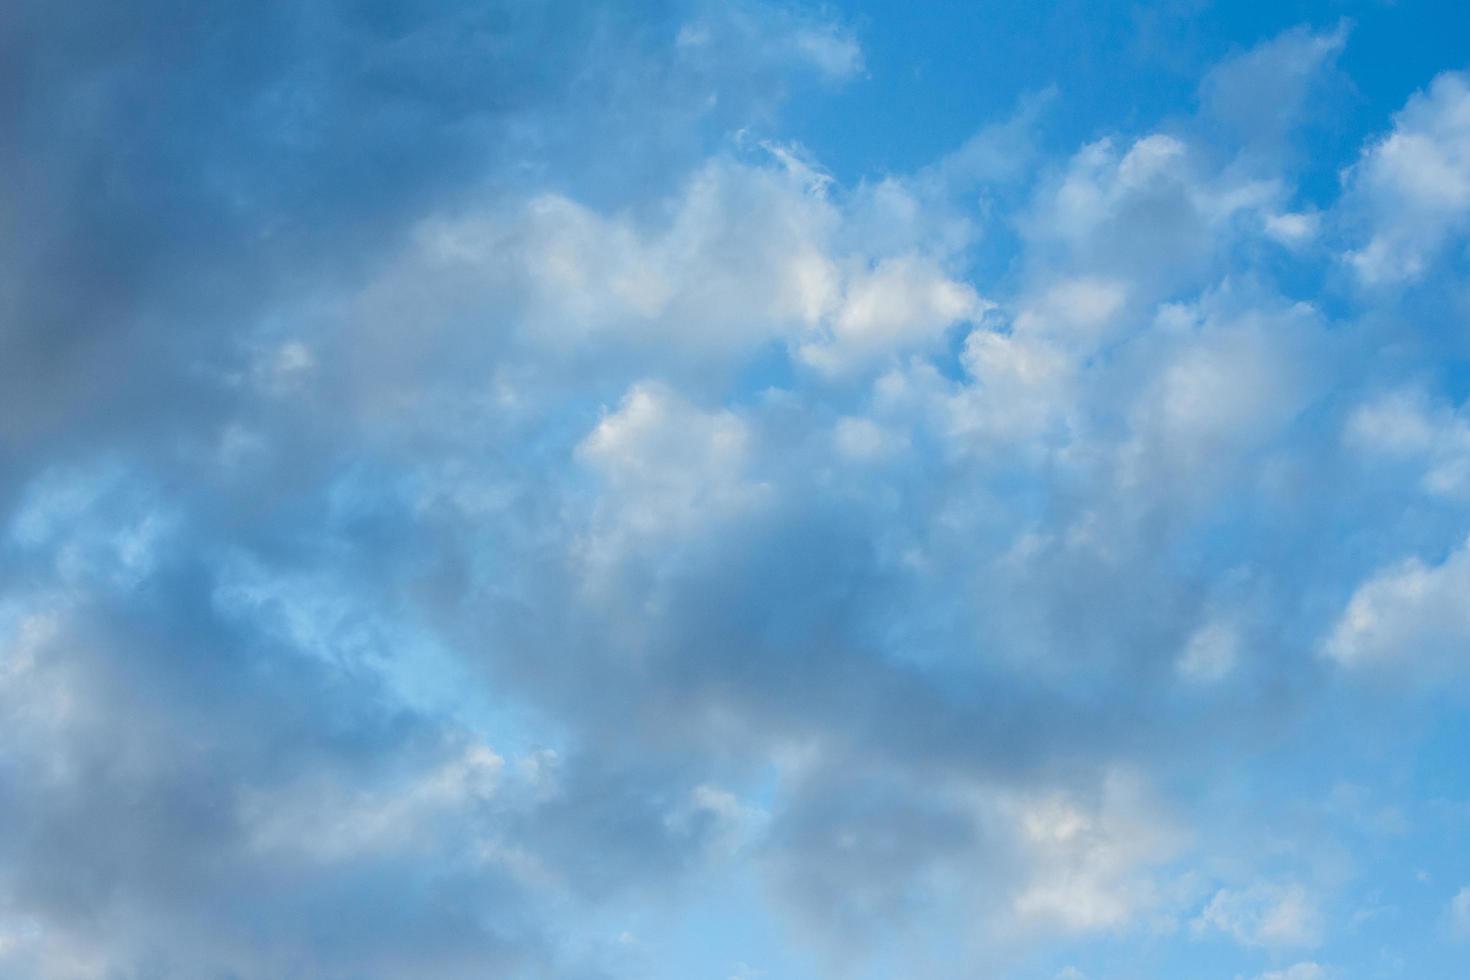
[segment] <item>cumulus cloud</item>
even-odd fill
[[[1415,94],[1396,116],[1393,131],[1365,148],[1361,158],[1346,174],[1350,189],[1366,213],[1369,234],[1362,246],[1348,254],[1348,261],[1362,282],[1371,286],[1397,284],[1421,279],[1438,252],[1463,231],[1470,212],[1470,87],[1462,73],[1448,72],[1436,77],[1427,90]]]
[[[1391,668],[1406,664],[1433,671],[1455,668],[1470,631],[1470,618],[1461,599],[1470,583],[1470,545],[1458,547],[1439,564],[1428,564],[1414,556],[1381,569],[1358,587],[1323,645],[1325,654],[1346,668]]]
[[[1130,282],[1137,298],[1164,294],[1208,276],[1215,262],[1228,252],[1237,223],[1261,223],[1264,215],[1278,208],[1283,189],[1273,180],[1243,176],[1212,167],[1187,141],[1173,134],[1156,131],[1125,144],[1110,136],[1085,146],[1074,155],[1060,175],[1041,193],[1022,227],[1040,256],[1063,268],[1076,268]]]
[[[1023,846],[1037,855],[1037,868],[1013,900],[1013,910],[1021,919],[1048,922],[1068,931],[1089,932],[1123,926],[1155,908],[1161,900],[1158,885],[1143,872],[1175,855],[1183,843],[1182,835],[1158,809],[1132,776],[1115,772],[1105,781],[1097,807],[1086,810],[1061,797],[1039,798],[1023,803],[1018,819]]]
[[[1282,853],[1335,868],[1320,828],[1291,811],[1259,855],[1245,856],[1227,795],[1312,794],[1323,743],[1321,660],[1434,675],[1464,646],[1467,548],[1428,560],[1460,494],[1464,421],[1413,351],[1364,352],[1380,336],[1284,262],[1314,262],[1354,207],[1372,219],[1358,268],[1427,272],[1453,236],[1457,76],[1442,76],[1353,167],[1342,203],[1302,201],[1281,144],[1313,102],[1347,35],[1295,30],[1226,61],[1200,87],[1200,117],[1058,148],[1043,126],[1064,88],[1022,98],[1014,114],[918,164],[857,177],[784,136],[781,106],[889,71],[843,20],[788,5],[408,4],[389,9],[326,1],[192,12],[174,3],[56,13],[25,2],[0,13],[6,131],[0,377],[0,974],[22,976],[610,977],[693,971],[680,924],[768,948],[720,951],[720,966],[833,975],[1001,976],[1047,944],[1058,956],[1029,972],[1084,977],[1092,944],[1213,936],[1276,950],[1324,941],[1331,874],[1280,873]],[[1203,790],[1199,781],[1280,746],[1307,777]],[[1370,569],[1338,616],[1341,569]],[[1314,980],[1326,971],[1303,962],[1264,977]],[[1257,119],[1261,91],[1285,94]]]
[[[932,347],[948,327],[974,318],[985,308],[972,286],[951,280],[932,264],[905,256],[887,260],[851,279],[822,339],[803,344],[799,356],[823,371],[840,372],[883,353],[911,348]]]
[[[1421,469],[1420,485],[1427,494],[1462,499],[1470,489],[1470,429],[1461,412],[1431,398],[1422,390],[1402,389],[1379,395],[1357,407],[1349,417],[1344,429],[1344,442],[1374,464],[1408,463]]]

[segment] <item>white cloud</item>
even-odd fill
[[[1022,309],[1016,316],[1013,326],[1015,333],[1042,338],[1050,338],[1085,351],[1093,348],[1115,316],[1122,310],[1127,293],[1126,284],[1120,281],[1096,277],[1081,276],[1056,281],[1033,303]]]
[[[643,535],[687,528],[743,508],[761,498],[762,486],[746,479],[752,452],[752,435],[745,421],[729,410],[703,411],[660,384],[639,384],[629,390],[615,410],[608,412],[580,444],[576,454],[605,479],[612,494],[604,499],[621,528]]]
[[[1227,442],[1250,438],[1260,427],[1278,419],[1279,406],[1294,386],[1290,374],[1295,366],[1285,362],[1268,332],[1243,324],[1243,328],[1213,331],[1181,346],[1161,367],[1140,410],[1139,427],[1153,428],[1159,437],[1180,449],[1186,446],[1213,448]]]
[[[1099,347],[1117,323],[1127,298],[1127,286],[1119,281],[1101,277],[1082,276],[1057,278],[1021,307],[1006,330],[986,322],[969,333],[959,359],[973,383],[946,390],[922,371],[910,371],[908,382],[928,388],[951,436],[962,444],[1025,441],[1066,425],[1076,407],[1078,378],[1087,357]]]
[[[1239,655],[1239,636],[1233,624],[1218,620],[1205,623],[1191,634],[1177,663],[1177,668],[1182,676],[1191,681],[1205,683],[1218,681],[1229,675],[1235,668]]]
[[[413,243],[387,273],[363,291],[354,307],[351,357],[371,358],[391,375],[418,364],[425,374],[439,366],[430,359],[439,349],[489,349],[514,342],[554,364],[609,351],[647,351],[668,366],[729,366],[770,342],[784,343],[798,360],[828,375],[850,375],[903,353],[932,351],[949,328],[980,317],[992,305],[948,269],[952,253],[970,236],[965,221],[949,221],[950,206],[927,202],[922,221],[893,220],[895,212],[921,206],[906,183],[895,179],[832,199],[829,177],[797,147],[764,141],[758,164],[720,156],[699,167],[660,207],[635,215],[601,211],[564,196],[544,193],[515,208],[498,203],[423,222]],[[404,321],[421,327],[404,332]]]
[[[1281,213],[1267,213],[1264,218],[1264,230],[1268,237],[1289,248],[1301,248],[1316,239],[1319,233],[1321,222],[1320,216],[1314,213],[1300,212],[1283,212]]]
[[[968,336],[960,358],[975,384],[960,388],[944,401],[950,429],[961,441],[983,440],[1022,441],[1039,435],[1067,419],[1075,394],[1072,387],[1078,367],[1076,357],[1058,342],[1029,334],[998,332],[988,327],[979,327]]]
[[[1431,418],[1430,409],[1421,393],[1412,391],[1399,391],[1385,394],[1359,406],[1349,417],[1344,432],[1345,442],[1354,449],[1380,455],[1412,455],[1427,452],[1437,439],[1437,420]]]
[[[868,418],[856,417],[845,417],[838,420],[834,430],[834,441],[836,449],[841,456],[854,461],[869,462],[885,459],[906,448],[908,438],[902,433],[888,430]]]
[[[1420,278],[1434,255],[1449,238],[1462,232],[1470,218],[1470,85],[1462,73],[1448,72],[1436,77],[1426,92],[1416,93],[1396,116],[1394,128],[1387,136],[1365,148],[1361,159],[1347,172],[1351,204],[1363,209],[1372,232],[1366,243],[1347,257],[1361,280],[1368,285],[1395,284]]]
[[[733,61],[745,67],[793,67],[809,69],[830,82],[843,82],[863,72],[864,54],[861,45],[851,31],[836,21],[798,15],[796,8],[780,9],[753,3],[729,3],[713,7],[707,17],[682,25],[675,37],[675,50],[686,60],[700,59],[712,75],[728,71]]]
[[[1373,461],[1408,461],[1423,468],[1419,486],[1428,494],[1462,499],[1470,495],[1470,426],[1462,413],[1433,401],[1419,390],[1405,389],[1383,394],[1363,403],[1349,417],[1344,429],[1344,442],[1350,448]]]
[[[1174,304],[1161,308],[1151,334],[1138,343],[1135,389],[1129,414],[1132,437],[1121,449],[1119,479],[1124,487],[1146,489],[1168,478],[1181,501],[1205,493],[1224,479],[1234,479],[1236,460],[1265,445],[1286,429],[1314,394],[1317,383],[1308,365],[1323,339],[1320,314],[1305,304],[1259,307],[1243,305],[1230,296],[1206,296],[1195,304]]]
[[[1447,911],[1447,922],[1451,935],[1460,940],[1470,940],[1470,885],[1462,888],[1450,899]]]
[[[645,338],[693,349],[738,350],[816,323],[838,303],[838,271],[830,255],[830,235],[841,217],[803,172],[717,163],[700,170],[673,202],[669,223],[642,227],[625,218],[604,216],[560,197],[541,198],[527,212],[518,241],[524,273],[538,303],[530,312],[535,323],[555,328],[549,340],[566,331],[617,331],[625,341]]]
[[[1346,668],[1413,666],[1433,671],[1457,665],[1470,638],[1470,610],[1463,598],[1470,593],[1470,542],[1454,551],[1439,565],[1429,565],[1414,556],[1382,569],[1358,587],[1322,647],[1326,655]]]
[[[1324,927],[1316,899],[1300,884],[1270,884],[1262,883],[1242,889],[1222,888],[1214,895],[1195,921],[1196,930],[1214,929],[1225,933],[1242,945],[1274,947],[1314,946],[1322,942]]]
[[[1098,800],[1090,804],[1065,795],[1040,796],[1021,801],[1016,813],[1021,843],[1031,862],[1029,879],[1013,897],[1013,913],[1023,921],[1046,925],[1063,931],[1083,933],[1120,927],[1159,904],[1158,888],[1145,872],[1174,855],[1183,844],[1183,834],[1163,814],[1138,777],[1117,771],[1107,777]]]
[[[790,38],[792,49],[827,77],[836,80],[843,80],[858,74],[864,69],[863,50],[854,38],[835,26],[826,25],[818,28],[807,28],[796,31]]]
[[[841,301],[819,337],[800,346],[799,357],[825,373],[839,374],[852,370],[888,354],[910,349],[932,347],[952,325],[977,318],[987,307],[972,287],[947,277],[933,260],[909,255],[879,261],[874,267],[848,276]]]
[[[1279,182],[1210,172],[1183,138],[1156,132],[1136,140],[1121,153],[1114,139],[1099,140],[1076,153],[1059,179],[1044,188],[1022,226],[1038,258],[1052,258],[1054,270],[1127,280],[1132,298],[1162,296],[1187,284],[1204,285],[1217,256],[1225,255],[1237,232],[1259,230],[1266,214],[1279,213],[1283,191]],[[1237,216],[1251,216],[1253,220],[1236,222]]]
[[[1303,961],[1280,970],[1272,970],[1260,974],[1257,980],[1326,980],[1329,974],[1325,968],[1315,962]]]
[[[718,156],[697,168],[657,206],[639,214],[599,210],[564,195],[544,193],[516,203],[496,199],[424,220],[395,262],[362,290],[345,313],[352,326],[341,354],[382,379],[416,372],[421,386],[454,373],[436,359],[451,350],[463,357],[515,345],[538,359],[541,371],[611,351],[655,351],[667,365],[729,363],[772,341],[795,342],[836,315],[842,303],[845,269],[854,262],[835,248],[845,213],[825,197],[822,183],[786,150],[756,165]]]

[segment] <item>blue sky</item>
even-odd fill
[[[1470,117],[1470,7],[1447,2],[651,3],[469,1],[14,2],[0,19],[0,980],[612,978],[1027,980],[1454,980],[1470,952]]]

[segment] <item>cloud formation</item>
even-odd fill
[[[1363,137],[1332,194],[1309,191],[1300,134],[1332,108],[1355,36],[1345,25],[1291,27],[1199,69],[1170,117],[1115,117],[1062,146],[1047,121],[1075,92],[1017,93],[1016,109],[918,166],[854,174],[821,159],[812,109],[895,83],[882,38],[843,12],[764,3],[139,5],[13,3],[0,17],[0,179],[0,731],[0,977],[230,977],[1117,976],[1119,956],[1159,975],[1335,978],[1336,942],[1395,945],[1393,920],[1460,914],[1399,878],[1412,846],[1445,850],[1467,789],[1428,762],[1458,745],[1461,703],[1439,691],[1467,647],[1463,299],[1454,282],[1470,228],[1465,79],[1437,66]]]

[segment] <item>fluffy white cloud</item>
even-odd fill
[[[766,488],[747,474],[753,456],[752,433],[743,419],[728,410],[703,411],[663,386],[644,384],[632,387],[613,411],[607,413],[577,448],[577,455],[605,480],[609,491],[600,501],[602,533],[618,539],[624,535],[646,538],[687,531],[735,514],[762,501]]]
[[[1264,220],[1264,229],[1267,236],[1289,248],[1300,248],[1312,242],[1318,236],[1321,223],[1320,215],[1314,213],[1298,212],[1282,212],[1284,213],[1267,214]]]
[[[1407,461],[1423,469],[1420,484],[1426,494],[1461,499],[1470,494],[1470,427],[1461,411],[1454,411],[1448,405],[1435,402],[1420,390],[1402,389],[1380,395],[1358,407],[1349,417],[1344,429],[1344,443],[1373,463]]]
[[[1043,294],[1020,311],[1014,319],[1013,328],[1016,333],[1028,337],[1045,338],[1084,353],[1093,351],[1105,337],[1108,326],[1122,309],[1127,295],[1127,287],[1123,281],[1083,276],[1058,281],[1050,285]]]
[[[653,218],[640,221],[626,215],[605,214],[562,196],[543,195],[518,208],[459,213],[422,224],[413,248],[366,299],[371,306],[381,308],[383,294],[425,296],[442,312],[434,318],[442,322],[477,318],[481,329],[502,329],[496,307],[511,301],[519,306],[516,328],[527,342],[556,356],[572,344],[633,346],[655,342],[692,355],[728,356],[775,338],[794,336],[834,313],[841,301],[841,272],[831,250],[841,215],[800,167],[752,165],[717,159],[698,170]]]
[[[896,180],[833,199],[828,178],[796,149],[765,143],[744,155],[716,158],[698,169],[676,194],[640,215],[605,213],[561,195],[542,195],[514,207],[497,201],[420,223],[411,245],[344,311],[353,324],[341,333],[344,357],[376,375],[445,378],[445,351],[488,357],[509,347],[545,360],[548,367],[635,353],[657,358],[669,371],[732,368],[768,343],[782,344],[802,363],[827,375],[848,376],[907,352],[932,352],[949,329],[982,316],[992,305],[949,269],[952,253],[969,235],[874,217],[902,200],[917,205],[909,189]]]
[[[1394,128],[1388,135],[1368,146],[1346,177],[1357,204],[1365,211],[1371,234],[1365,244],[1347,257],[1362,282],[1371,285],[1395,284],[1420,278],[1440,247],[1465,230],[1470,214],[1470,85],[1463,74],[1450,72],[1438,76],[1426,91],[1415,94],[1395,117]]]
[[[1172,304],[1161,307],[1150,335],[1138,341],[1132,392],[1119,392],[1116,397],[1127,400],[1132,435],[1119,447],[1117,476],[1120,485],[1148,495],[1164,484],[1177,503],[1207,497],[1223,483],[1237,478],[1239,462],[1271,445],[1310,403],[1319,384],[1309,367],[1325,340],[1320,313],[1307,304],[1259,306],[1228,295],[1214,295],[1193,304]]]
[[[1044,796],[1021,801],[1016,815],[1022,846],[1033,861],[1028,877],[1011,902],[1013,911],[1022,921],[1042,924],[1068,932],[1089,932],[1120,927],[1157,908],[1162,898],[1148,870],[1174,856],[1184,843],[1184,835],[1162,813],[1136,776],[1115,772],[1105,779],[1099,798],[1090,805],[1062,796]]]
[[[1409,667],[1435,672],[1460,666],[1466,645],[1470,640],[1470,609],[1463,600],[1470,589],[1470,542],[1451,552],[1442,563],[1433,566],[1414,556],[1382,569],[1359,586],[1322,646],[1326,655],[1345,667],[1402,669]]]
[[[1154,133],[1136,140],[1121,151],[1115,139],[1104,139],[1080,149],[1054,184],[1045,187],[1022,227],[1036,251],[1033,260],[1050,260],[1066,271],[1128,280],[1135,298],[1159,296],[1207,277],[1219,257],[1228,254],[1235,235],[1249,227],[1260,228],[1266,214],[1278,212],[1284,191],[1279,183],[1211,169],[1198,160],[1189,143],[1174,134]]]
[[[892,352],[932,347],[949,327],[975,318],[987,308],[972,286],[952,280],[932,261],[912,256],[901,256],[879,262],[874,268],[849,275],[840,303],[828,319],[819,337],[802,344],[799,357],[826,373],[840,374]]]

